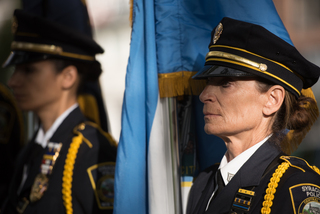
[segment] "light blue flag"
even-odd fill
[[[147,157],[148,141],[157,103],[158,95],[158,83],[155,39],[154,16],[153,1],[147,0],[136,0],[133,5],[133,21],[130,50],[130,55],[127,68],[125,94],[124,94],[122,114],[122,129],[118,146],[118,150],[115,179],[115,191],[114,214],[125,214],[129,213],[136,214],[141,214],[148,213],[147,174]]]
[[[208,46],[211,32],[224,16],[261,25],[287,42],[292,44],[288,34],[283,25],[271,0],[174,0],[170,1],[164,0],[134,0],[133,5],[133,20],[130,53],[127,70],[125,92],[123,101],[122,118],[122,127],[118,149],[115,183],[115,193],[114,214],[134,214],[157,213],[151,208],[158,200],[150,199],[150,189],[154,188],[148,182],[150,167],[154,169],[147,160],[154,155],[149,147],[163,141],[151,142],[150,139],[157,139],[151,135],[155,127],[162,127],[153,120],[157,114],[160,103],[159,102],[162,91],[171,90],[173,96],[193,93],[190,85],[180,84],[185,76],[188,76],[187,72],[197,72],[202,68],[205,62],[205,56],[208,51]],[[195,109],[197,114],[196,119],[198,154],[201,170],[220,160],[225,150],[224,143],[218,137],[206,135],[203,130],[203,124],[202,105],[196,97],[197,103]],[[168,188],[164,181],[156,183],[162,189]],[[158,83],[158,77],[164,79],[163,84]],[[159,165],[159,174],[165,173]],[[158,213],[175,213],[173,212],[164,212],[160,209]],[[179,92],[181,85],[186,88]],[[174,73],[175,81],[171,81]],[[160,191],[153,194],[161,195]],[[148,204],[153,201],[152,205]]]

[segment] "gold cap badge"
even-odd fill
[[[213,39],[213,44],[215,44],[220,37],[221,34],[223,30],[223,26],[222,23],[218,23],[220,24],[216,27]]]
[[[15,34],[17,30],[18,26],[18,21],[16,17],[14,16],[13,15],[12,28],[12,33]]]

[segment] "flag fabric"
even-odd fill
[[[158,101],[158,78],[156,54],[154,13],[154,1],[148,1],[138,0],[133,2],[132,32],[131,36],[130,55],[127,68],[125,92],[123,100],[120,140],[118,146],[117,161],[115,179],[115,189],[114,214],[134,213],[141,214],[148,213],[147,157],[151,128]]]
[[[192,76],[203,67],[208,47],[211,32],[224,16],[261,25],[291,44],[292,43],[271,0],[180,0],[167,1],[163,0],[133,0],[132,5],[132,29],[130,49],[126,78],[126,86],[123,100],[120,141],[118,147],[117,162],[115,180],[115,195],[114,214],[177,213],[176,203],[182,203],[176,201],[172,179],[175,170],[172,164],[168,142],[170,137],[168,131],[170,123],[167,117],[172,116],[168,110],[168,102],[176,96],[189,95],[198,95],[204,87],[204,82],[191,80]],[[194,124],[196,135],[198,161],[200,170],[220,160],[225,151],[225,145],[219,137],[205,135],[203,129],[202,105],[196,97],[192,103],[196,114]],[[186,196],[191,186],[186,185],[186,191],[182,191],[184,195],[182,207],[186,206]],[[190,176],[181,181],[191,183]]]

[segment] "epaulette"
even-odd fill
[[[73,130],[73,132],[75,135],[72,139],[65,162],[62,181],[62,197],[66,211],[66,214],[71,214],[73,213],[72,202],[72,194],[71,194],[73,175],[73,171],[76,157],[80,146],[82,142],[84,142],[89,146],[87,147],[92,148],[92,144],[85,136],[85,130],[88,126],[96,129],[104,136],[108,139],[109,143],[113,146],[117,146],[116,141],[112,138],[110,134],[103,131],[99,126],[92,122],[86,121],[76,126]]]
[[[316,166],[312,166],[305,160],[301,158],[292,156],[281,156],[280,159],[284,161],[278,166],[278,167],[275,171],[270,179],[270,181],[268,184],[268,188],[266,189],[266,193],[264,197],[263,208],[262,206],[261,213],[264,214],[269,214],[271,211],[271,207],[273,203],[274,195],[275,193],[281,178],[286,171],[289,167],[293,167],[298,169],[304,172],[309,168],[314,171],[318,174],[320,175],[320,171]]]
[[[305,170],[309,169],[309,168],[314,171],[318,174],[320,175],[320,171],[316,166],[312,166],[305,160],[301,158],[293,156],[281,156],[280,159],[288,163],[290,167],[293,167],[298,169],[304,172],[305,172]]]
[[[113,137],[108,133],[102,130],[100,126],[95,123],[88,121],[87,121],[80,124],[74,128],[73,132],[78,135],[81,134],[85,143],[91,148],[92,146],[91,142],[87,139],[84,132],[87,127],[90,127],[95,129],[108,140],[111,146],[113,146],[117,147],[117,144]]]

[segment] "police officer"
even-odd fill
[[[17,106],[16,102],[11,92],[7,86],[1,83],[0,86],[0,175],[1,173],[0,182],[0,208],[7,195],[8,189],[9,184],[13,174],[14,168],[14,164],[17,156],[24,142],[24,132],[23,119],[21,111]]]
[[[32,111],[39,119],[40,123],[39,128],[19,156],[10,188],[9,195],[1,213],[112,213],[113,205],[113,187],[116,153],[116,143],[108,133],[102,131],[100,127],[86,119],[81,112],[76,98],[82,91],[83,84],[87,81],[96,81],[101,72],[100,64],[95,58],[96,54],[104,51],[95,41],[81,33],[38,16],[17,9],[14,13],[12,52],[3,66],[15,65],[15,71],[7,84],[12,88],[19,107],[25,111]]]
[[[310,87],[316,83],[320,74],[320,68],[303,58],[294,47],[261,26],[224,17],[217,27],[213,30],[204,68],[195,75],[195,79],[207,79],[207,84],[199,98],[204,104],[205,133],[216,135],[224,140],[227,150],[220,164],[213,165],[199,174],[194,183],[190,192],[187,208],[187,214],[208,213],[212,214],[233,213],[312,213],[316,210],[320,211],[320,172],[318,168],[310,165],[304,160],[297,157],[288,156],[299,144],[318,116],[318,109]]]

